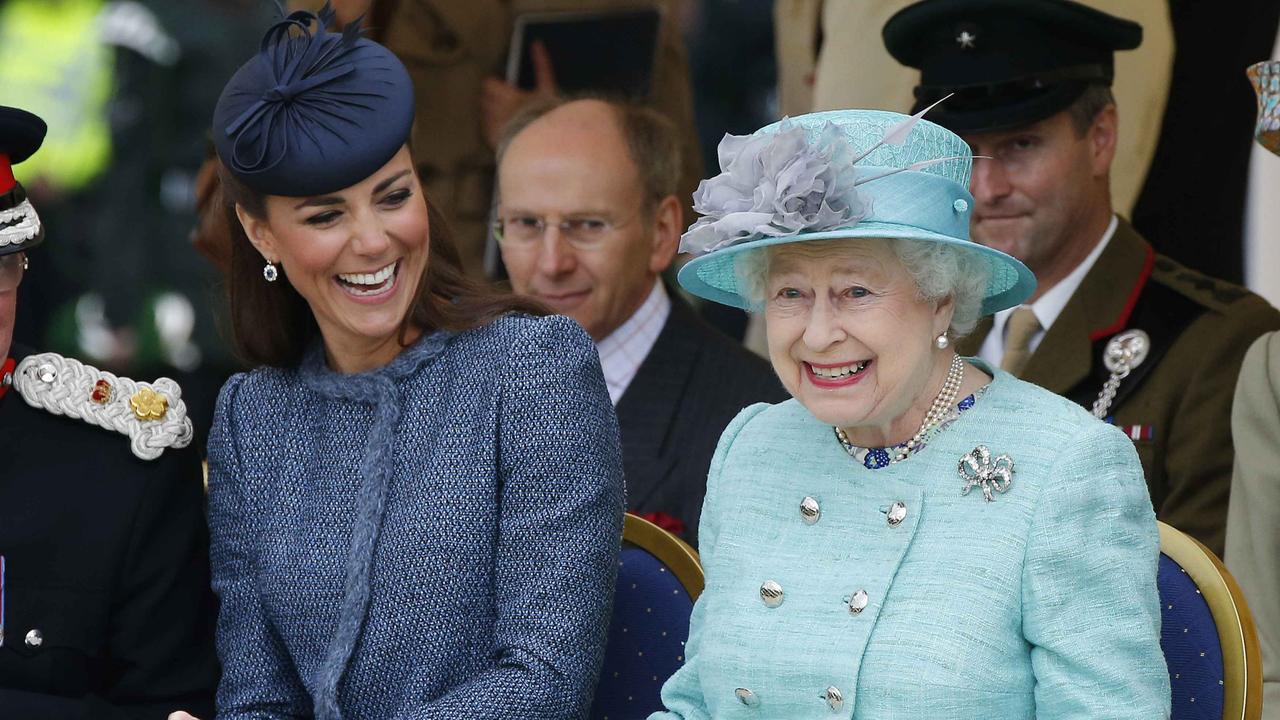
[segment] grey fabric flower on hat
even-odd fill
[[[718,147],[721,174],[702,181],[694,195],[694,209],[703,216],[681,237],[680,252],[700,255],[761,237],[779,237],[853,226],[871,211],[856,189],[855,153],[836,125],[826,122],[813,143],[804,128],[785,119],[777,132],[742,136],[725,135]]]

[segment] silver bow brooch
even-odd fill
[[[989,449],[984,445],[979,445],[972,451],[964,455],[958,463],[958,474],[965,482],[960,495],[967,495],[975,487],[980,487],[987,502],[994,501],[993,492],[1006,493],[1013,482],[1014,472],[1014,461],[1008,454],[1001,454],[992,459]]]

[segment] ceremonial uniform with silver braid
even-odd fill
[[[13,381],[14,387],[27,403],[57,415],[63,415],[129,436],[132,453],[144,460],[154,460],[168,447],[183,448],[190,444],[194,432],[177,383],[167,378],[160,378],[153,384],[120,377],[55,353],[44,353],[27,357],[17,366]]]
[[[208,547],[200,464],[179,386],[170,379],[139,383],[53,353],[38,353],[10,344],[14,308],[22,300],[20,282],[29,269],[27,254],[45,239],[40,219],[9,168],[37,151],[46,129],[41,119],[17,108],[0,107],[0,717],[47,720],[161,720],[180,707],[210,714],[218,670],[213,648],[214,601],[209,585]]]

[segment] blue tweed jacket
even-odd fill
[[[618,432],[593,343],[570,319],[509,316],[467,333],[427,335],[381,369],[348,377],[328,371],[317,346],[296,370],[262,369],[232,377],[220,395],[209,443],[213,585],[221,601],[217,647],[225,670],[218,693],[219,718],[281,718],[433,720],[585,717],[602,657],[615,577],[624,499]]]
[[[1159,643],[1160,620],[1156,578],[1159,538],[1142,471],[1131,440],[1062,398],[996,370],[994,381],[970,409],[907,461],[874,471],[853,463],[828,427],[818,422],[797,401],[749,407],[725,431],[713,462],[700,532],[707,586],[694,611],[685,665],[662,688],[667,711],[650,720],[857,718],[861,720],[1049,720],[1093,718],[1152,720],[1169,717],[1169,679]],[[957,461],[979,445],[1013,457],[1016,475],[1008,491],[988,503],[977,489],[962,497]],[[762,600],[761,585],[770,579],[782,586],[782,602],[774,608]],[[804,497],[816,499],[821,513],[811,525],[799,511]]]

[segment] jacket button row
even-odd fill
[[[800,515],[803,522],[808,525],[815,525],[821,517],[821,507],[817,500],[811,496],[805,496],[799,506]],[[887,515],[887,522],[890,527],[897,527],[907,518],[907,505],[901,501],[896,501],[888,508],[881,511]]]
[[[832,711],[839,711],[843,708],[844,698],[841,690],[834,686],[830,686],[818,697],[824,700]],[[742,705],[749,707],[757,707],[760,703],[758,696],[748,688],[740,687],[734,690],[735,696]]]

